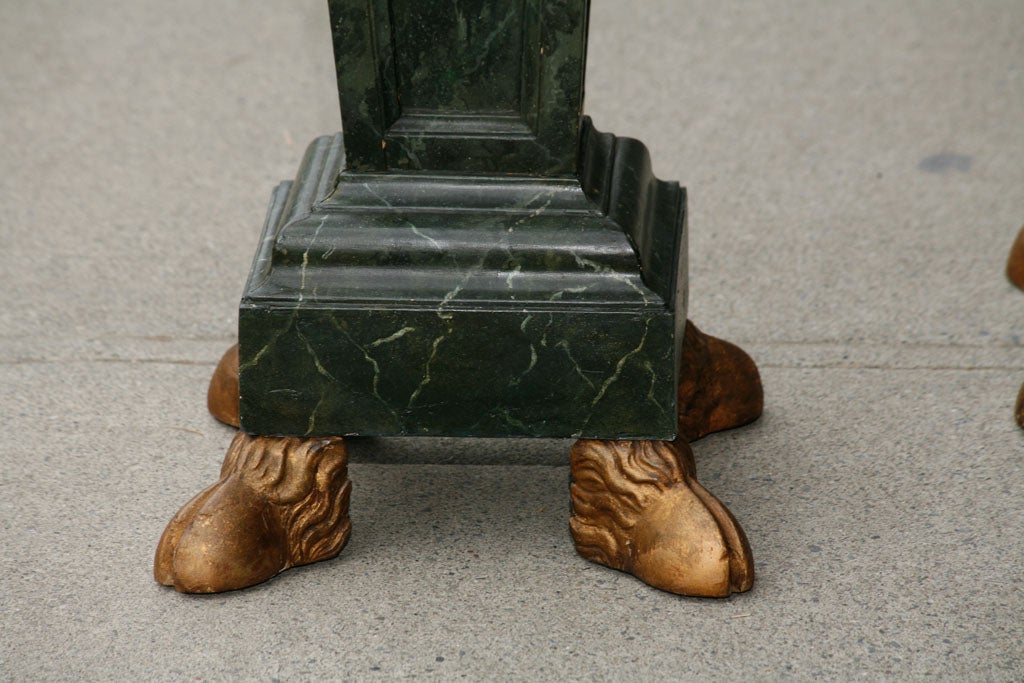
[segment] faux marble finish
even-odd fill
[[[584,121],[579,178],[554,179],[489,176],[368,175],[341,169],[345,157],[341,135],[313,142],[295,182],[281,185],[274,195],[263,240],[240,309],[241,426],[252,433],[310,435],[424,435],[673,438],[676,427],[677,358],[685,315],[685,194],[677,184],[656,181],[641,143],[596,132]]]
[[[437,2],[418,0],[329,0],[348,168],[354,171],[422,170],[571,176],[575,174],[582,103],[588,0],[464,0]]]
[[[522,89],[509,86],[519,83],[523,59],[509,59],[510,55],[522,55],[525,0],[460,0],[444,3],[432,3],[419,0],[390,0],[390,17],[394,39],[394,61],[403,111],[466,111],[500,114],[517,114],[521,108]]]
[[[567,436],[600,435],[607,438],[650,434],[669,439],[675,428],[671,317],[655,312],[571,312],[371,309],[333,310],[321,309],[300,310],[255,309],[243,315],[241,334],[260,348],[241,360],[243,426],[261,431],[319,434],[491,436]]]

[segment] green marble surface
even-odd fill
[[[342,170],[343,136],[325,137],[312,143],[296,180],[278,187],[240,312],[241,414],[243,429],[262,434],[310,434],[519,436],[627,438],[671,438],[675,431],[677,357],[685,314],[685,193],[678,185],[653,178],[646,151],[638,142],[596,132],[585,123],[579,179],[360,174]]]
[[[589,8],[588,0],[329,0],[348,169],[356,171],[420,170],[569,176],[575,174],[582,103],[587,21]]]
[[[525,1],[461,0],[444,3],[433,3],[420,0],[390,0],[394,49],[394,59],[403,112],[470,112],[512,115],[520,113],[522,102],[522,88],[513,86],[520,82],[523,63],[523,31],[527,18],[524,11]]]
[[[671,317],[655,311],[530,310],[512,311],[449,309],[438,311],[383,308],[287,310],[259,306],[243,315],[241,333],[257,347],[241,361],[246,383],[243,424],[256,425],[261,433],[396,435],[603,437],[650,435],[671,438],[675,425]]]

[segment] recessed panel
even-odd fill
[[[520,86],[523,42],[524,0],[452,0],[448,2],[425,2],[421,0],[390,0],[395,66],[402,114],[425,113],[518,113],[520,109]]]
[[[329,0],[346,147],[346,170],[356,172],[441,172],[527,175],[537,177],[569,177],[575,175],[581,118],[588,0]]]

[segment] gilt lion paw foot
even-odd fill
[[[240,401],[239,380],[239,347],[237,343],[229,348],[222,356],[209,383],[207,395],[207,404],[209,412],[218,420],[230,426],[238,428],[240,423],[239,416]]]
[[[691,321],[687,320],[681,356],[681,374],[678,391],[679,427],[679,438],[693,441],[711,433],[744,425],[756,420],[761,414],[763,407],[763,390],[758,369],[748,354],[734,344],[702,333]]]
[[[694,478],[690,447],[684,442],[580,440],[573,446],[571,456],[573,517],[569,523],[578,552],[587,559],[626,572],[659,589],[690,596],[721,597],[751,589],[754,573],[750,547],[743,531],[727,508]]]
[[[185,593],[210,593],[232,590],[258,584],[289,568],[335,557],[345,545],[352,529],[348,514],[351,485],[347,477],[347,461],[344,440],[282,437],[253,437],[241,432],[236,435],[225,458],[220,480],[187,503],[170,521],[158,545],[154,565],[155,580]]]

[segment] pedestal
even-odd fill
[[[584,0],[330,0],[344,133],[312,142],[295,179],[276,188],[239,310],[239,346],[221,362],[209,393],[212,412],[242,429],[217,485],[187,504],[167,529],[157,557],[157,580],[190,592],[225,590],[261,581],[284,568],[337,553],[347,538],[347,484],[332,487],[326,479],[344,477],[342,436],[578,437],[573,453],[573,535],[583,556],[628,571],[665,590],[697,595],[724,595],[749,588],[754,573],[745,537],[727,509],[697,483],[687,441],[755,419],[762,407],[758,370],[741,350],[699,333],[686,319],[686,192],[676,183],[655,179],[643,144],[597,131],[581,113],[589,4]],[[345,496],[319,529],[326,552],[295,551],[292,530],[298,504],[313,496]],[[274,533],[236,544],[252,525],[267,520]],[[253,571],[227,571],[232,562],[220,549],[206,559],[201,548],[236,548],[237,564]],[[269,466],[280,472],[276,479],[255,476]],[[323,461],[343,462],[322,472]]]

